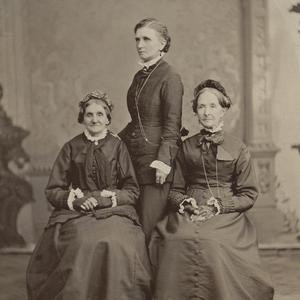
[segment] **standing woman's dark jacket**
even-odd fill
[[[178,148],[179,134],[181,125],[183,86],[180,77],[166,61],[160,60],[146,71],[143,69],[136,73],[127,95],[127,105],[132,120],[119,135],[125,142],[128,148],[134,165],[138,180],[141,185],[151,184],[155,184],[155,173],[156,169],[149,167],[151,163],[156,160],[160,161],[171,167]],[[167,182],[172,181],[172,170],[167,178]],[[139,121],[138,110],[140,117],[140,123]]]

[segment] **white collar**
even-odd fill
[[[205,128],[206,131],[213,133],[220,131],[221,131],[224,125],[224,122],[223,121],[221,122],[220,123],[217,127],[210,129]]]
[[[99,136],[94,136],[90,135],[90,134],[86,128],[84,131],[84,133],[87,139],[92,142],[95,142],[95,145],[98,145],[98,141],[105,138],[108,132],[107,128],[105,128],[101,133]]]
[[[165,53],[163,52],[161,52],[161,55],[151,60],[146,62],[140,61],[139,64],[140,65],[143,67],[145,67],[147,69],[151,66],[155,64],[163,57]]]

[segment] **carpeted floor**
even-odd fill
[[[26,294],[25,279],[25,272],[29,259],[29,255],[21,255],[15,254],[17,255],[0,255],[0,300],[26,300],[27,298]]]
[[[276,292],[275,300],[300,300],[300,252],[298,251],[294,253],[293,252],[285,253],[262,255],[262,262],[265,267],[270,273],[274,283]],[[29,259],[29,255],[24,255],[18,254],[12,255],[4,254],[6,255],[0,254],[0,300],[26,300],[25,273],[26,268]],[[260,300],[264,299],[256,299]]]

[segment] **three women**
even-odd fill
[[[166,27],[154,18],[139,21],[134,30],[137,50],[143,67],[135,76],[127,94],[127,104],[132,121],[118,134],[128,147],[129,153],[124,143],[107,130],[111,115],[111,105],[106,95],[100,92],[89,93],[80,104],[79,122],[85,126],[85,131],[64,145],[54,165],[46,191],[47,198],[55,208],[48,225],[32,257],[28,270],[28,283],[29,299],[119,299],[147,299],[150,287],[150,273],[144,238],[135,209],[136,204],[144,231],[148,242],[158,221],[165,217],[158,225],[151,238],[150,255],[155,272],[154,299],[203,299],[207,300],[256,299],[272,299],[273,293],[265,273],[261,270],[257,251],[255,230],[245,213],[253,205],[258,193],[249,152],[242,142],[223,132],[223,116],[232,104],[224,88],[216,81],[208,80],[199,84],[194,91],[193,109],[203,128],[200,133],[184,141],[174,165],[180,139],[183,87],[179,76],[163,58],[170,45],[170,38]],[[167,198],[170,210],[166,217]]]

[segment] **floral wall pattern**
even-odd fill
[[[240,0],[216,0],[182,1],[178,0],[146,1],[133,0],[129,1],[106,1],[86,0],[46,1],[28,0],[28,17],[27,21],[29,43],[27,51],[30,68],[29,73],[31,84],[31,106],[30,117],[32,125],[30,129],[31,133],[27,147],[37,168],[50,167],[59,149],[66,140],[79,132],[80,128],[76,121],[78,102],[88,91],[99,88],[107,91],[116,106],[113,116],[112,128],[116,133],[130,120],[126,108],[126,93],[133,76],[138,68],[133,32],[133,27],[143,17],[154,16],[167,24],[172,38],[172,44],[167,59],[181,75],[185,88],[183,124],[193,133],[198,129],[197,121],[193,118],[190,103],[194,86],[200,81],[207,78],[214,78],[223,82],[235,104],[229,114],[228,121],[229,130],[243,138],[243,114],[242,25],[242,11]]]

